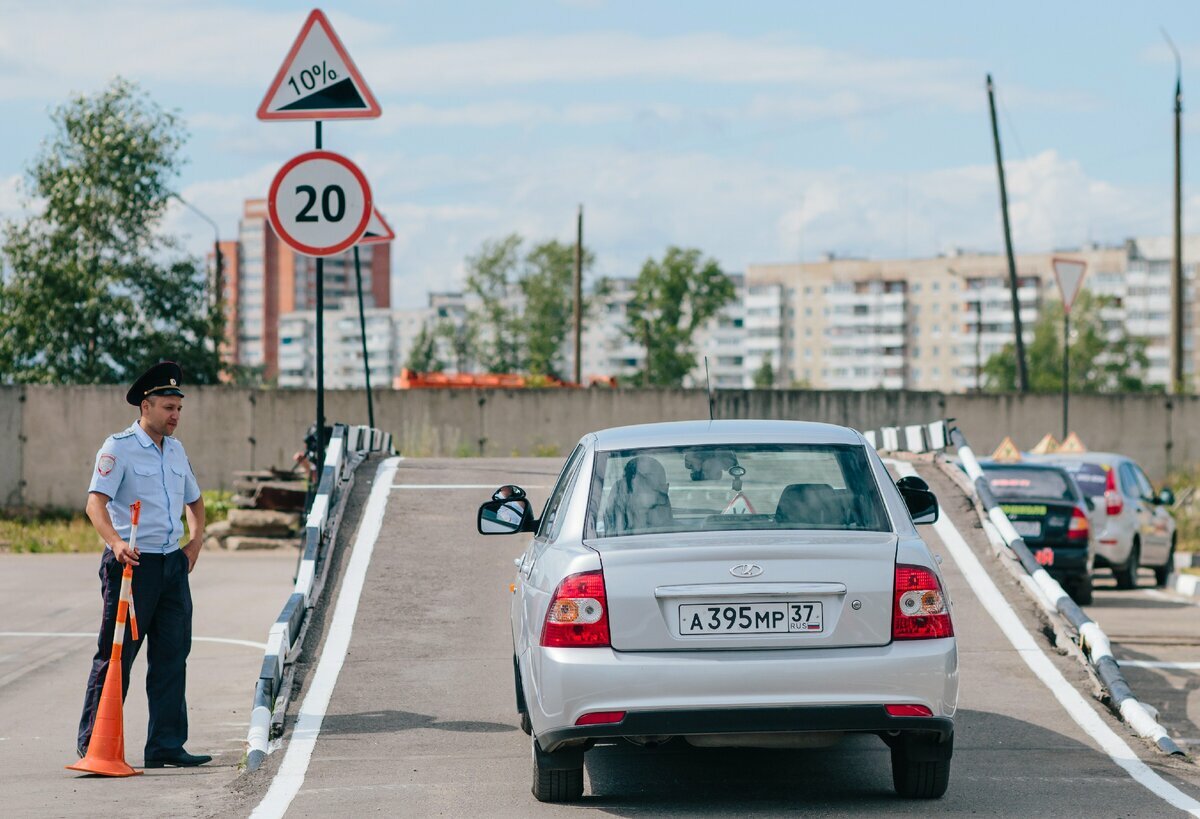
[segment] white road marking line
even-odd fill
[[[59,638],[97,638],[97,632],[32,632],[0,631],[0,637]],[[264,651],[266,647],[265,643],[229,638],[193,636],[192,641],[244,646]]]
[[[1178,662],[1156,661],[1124,660],[1118,660],[1118,664],[1122,667],[1153,669],[1196,670],[1200,670],[1200,662]]]
[[[1103,721],[1090,704],[1061,674],[1025,627],[947,515],[941,516],[933,527],[949,551],[984,609],[988,612],[1023,660],[1056,698],[1076,723],[1093,738],[1115,763],[1126,771],[1134,780],[1173,806],[1200,818],[1200,802],[1176,788],[1143,762],[1124,740]],[[917,475],[915,468],[909,463],[892,461],[901,476]]]
[[[496,484],[396,484],[391,487],[393,490],[397,489],[418,490],[445,489],[460,490],[467,489],[471,489],[496,490]],[[545,489],[550,487],[543,485],[530,485],[522,488],[535,489]]]
[[[1200,604],[1192,599],[1187,599],[1170,595],[1155,589],[1141,589],[1140,593],[1145,596],[1158,600],[1174,603],[1186,606],[1200,606]]]
[[[310,688],[301,705],[285,757],[266,794],[251,815],[251,819],[263,819],[283,817],[303,783],[321,726],[349,646],[354,621],[374,546],[380,531],[397,465],[403,458],[393,457],[383,461],[378,468],[338,596],[338,600],[320,658]]]

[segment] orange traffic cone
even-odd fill
[[[86,757],[66,769],[105,776],[124,777],[143,774],[142,770],[135,770],[125,762],[123,727],[123,685],[122,652],[127,616],[133,608],[131,586],[133,571],[132,566],[126,565],[123,571],[111,656],[96,715]],[[132,504],[130,548],[135,547],[137,525],[140,512],[140,501]],[[132,638],[136,641],[138,637],[136,612],[131,619]]]

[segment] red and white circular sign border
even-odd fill
[[[363,236],[370,221],[373,210],[373,202],[371,189],[365,175],[351,160],[339,154],[324,150],[313,150],[295,156],[282,167],[273,180],[268,193],[268,214],[270,223],[278,236],[293,249],[304,254],[321,257],[334,255],[350,248]],[[332,161],[345,167],[358,181],[365,195],[363,215],[356,229],[349,238],[330,247],[316,247],[304,244],[285,231],[280,224],[276,203],[276,197],[283,180],[291,170],[301,163],[314,160],[325,160]]]

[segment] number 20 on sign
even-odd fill
[[[276,175],[271,185],[268,198],[269,219],[276,233],[288,246],[305,255],[321,257],[335,255],[353,246],[366,231],[372,212],[372,196],[366,177],[358,167],[344,156],[328,151],[312,151],[297,156],[285,164]]]

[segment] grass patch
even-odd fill
[[[104,544],[89,521],[83,513],[64,510],[41,510],[19,509],[0,512],[0,553],[75,553],[98,552],[104,548]],[[203,491],[207,524],[227,519],[229,509],[233,508],[231,492],[218,490]]]
[[[20,511],[14,513],[6,511],[0,521],[0,552],[17,553],[65,553],[98,552],[105,546],[85,515],[59,512],[42,512]]]
[[[1200,466],[1194,466],[1187,469],[1174,472],[1169,477],[1166,485],[1170,486],[1178,499],[1185,499],[1184,503],[1178,505],[1171,510],[1176,523],[1177,541],[1177,550],[1181,552],[1193,552],[1200,551]]]

